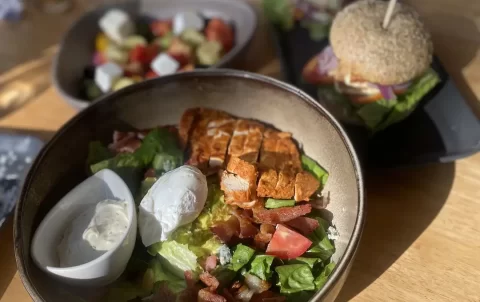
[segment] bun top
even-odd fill
[[[388,6],[388,2],[367,0],[361,0],[349,5],[337,14],[332,24],[330,35],[330,40],[333,50],[339,61],[337,73],[344,75],[349,74],[352,78],[385,85],[394,85],[409,81],[423,74],[431,64],[433,52],[433,45],[430,35],[417,12],[405,4],[397,3],[391,17],[389,25],[386,29],[381,26]]]

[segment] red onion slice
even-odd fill
[[[410,81],[408,82],[396,85],[393,85],[392,87],[394,91],[406,91],[410,86],[412,82]]]
[[[323,49],[323,50],[318,56],[317,58],[318,62],[318,71],[320,75],[324,75],[328,74],[331,70],[335,69],[338,65],[338,60],[333,51],[332,47],[330,45]]]
[[[377,86],[381,93],[384,98],[384,99],[389,100],[395,100],[396,98],[396,96],[392,87],[393,86],[386,86],[377,84],[376,86]]]

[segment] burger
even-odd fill
[[[383,129],[406,118],[415,108],[425,95],[441,81],[431,66],[433,54],[433,44],[429,33],[417,12],[405,4],[397,3],[386,29],[382,24],[389,4],[383,1],[361,0],[347,6],[335,16],[330,31],[330,44],[307,63],[302,72],[305,82],[318,86],[318,99],[338,118],[344,122],[364,125],[375,132]]]

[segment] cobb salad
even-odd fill
[[[195,108],[185,111],[178,126],[166,126],[148,130],[124,132],[115,131],[112,143],[106,146],[100,142],[90,142],[87,164],[91,174],[108,167],[121,176],[129,186],[137,201],[139,233],[135,249],[123,277],[110,286],[106,301],[306,301],[325,284],[335,267],[331,258],[335,251],[334,240],[338,234],[333,226],[323,217],[328,198],[321,193],[328,179],[328,172],[307,155],[301,153],[290,133],[280,131],[253,120],[236,118],[224,112],[205,108]]]
[[[139,18],[135,21],[125,12],[119,9],[113,9],[106,12],[99,20],[100,31],[97,35],[94,42],[95,51],[92,58],[92,64],[85,69],[81,86],[82,97],[88,100],[93,100],[106,93],[117,90],[143,80],[202,67],[207,67],[215,64],[234,47],[235,39],[233,26],[224,20],[217,18],[206,19],[198,12],[187,11],[178,13],[170,19],[157,19]]]

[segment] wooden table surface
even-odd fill
[[[367,221],[359,250],[350,275],[337,301],[480,301],[480,154],[453,163],[432,165],[398,170],[370,172],[367,176]],[[51,16],[29,9],[24,21],[14,24],[0,23],[0,107],[16,98],[25,103],[20,108],[0,117],[0,128],[35,134],[46,140],[75,113],[55,92],[50,83],[50,63],[60,36],[67,27],[86,8],[77,4],[76,8],[63,15]],[[464,0],[410,0],[412,4],[420,11],[433,34],[437,54],[476,112],[480,112],[480,69],[480,1]],[[31,300],[24,288],[16,271],[12,239],[12,216],[0,230],[0,301],[24,302]],[[270,36],[263,19],[250,51],[248,69],[273,76],[279,76],[279,65],[271,46],[264,47]],[[6,93],[8,87],[16,87],[23,92],[16,96]],[[92,5],[95,0],[82,2]]]

